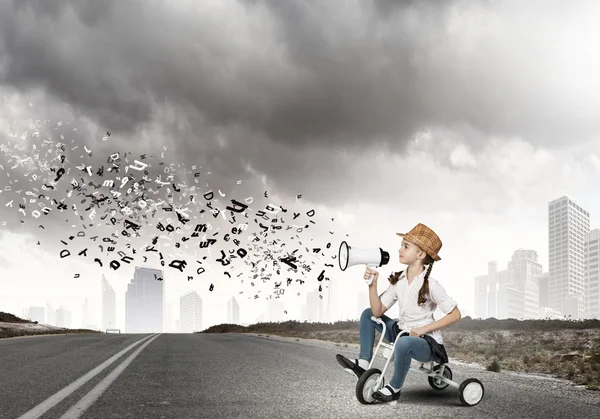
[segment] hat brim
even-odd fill
[[[406,237],[407,240],[416,244],[422,249],[423,249],[423,245],[418,238],[415,237],[408,233],[395,233],[399,236],[402,237]],[[431,256],[434,261],[440,261],[441,259],[442,258],[437,255],[437,253],[431,252],[433,253],[429,253],[425,252],[430,256]]]

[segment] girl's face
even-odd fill
[[[421,250],[418,246],[404,239],[399,250],[399,261],[404,264],[409,265],[413,263],[419,259],[419,254]]]

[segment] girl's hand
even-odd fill
[[[410,336],[415,336],[419,337],[425,334],[426,334],[426,330],[422,327],[418,327],[413,329],[410,331]]]
[[[373,284],[377,285],[377,280],[379,275],[378,271],[374,270],[367,266],[367,267],[364,274],[364,278],[367,282],[372,276],[373,281],[372,282],[369,286],[373,286]]]

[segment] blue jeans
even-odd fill
[[[394,374],[389,384],[396,389],[402,388],[406,376],[410,367],[412,357],[419,362],[428,362],[432,361],[434,357],[431,348],[426,340],[415,336],[404,336],[398,339],[394,349]],[[375,338],[375,329],[381,334],[383,330],[383,326],[371,320],[372,312],[371,308],[367,308],[362,312],[360,320],[360,348],[359,359],[370,361],[372,357]],[[394,320],[383,314],[380,319],[384,321],[386,325],[386,333],[384,338],[392,344],[396,337],[396,332],[394,328]]]

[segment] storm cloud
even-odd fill
[[[34,110],[22,109],[22,116],[65,113],[90,133],[77,139],[100,154],[155,149],[168,144],[172,161],[208,163],[228,185],[252,171],[266,175],[277,190],[293,195],[304,192],[323,203],[356,200],[359,194],[339,187],[346,182],[362,182],[355,190],[376,189],[377,176],[356,176],[361,156],[366,152],[403,156],[411,151],[422,132],[430,136],[432,144],[428,150],[433,164],[473,171],[472,165],[456,165],[451,151],[462,143],[475,158],[491,139],[502,141],[517,138],[536,146],[552,148],[597,139],[600,94],[597,79],[600,62],[595,50],[600,29],[594,22],[596,2],[578,2],[567,7],[563,2],[409,2],[316,1],[294,2],[223,1],[213,2],[107,1],[18,1],[0,3],[0,77],[3,95],[38,94]],[[105,145],[97,141],[104,131],[110,131],[120,141]]]

